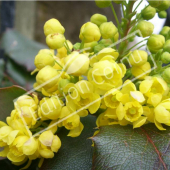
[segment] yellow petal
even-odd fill
[[[80,122],[80,123],[78,127],[73,129],[72,131],[71,129],[67,136],[74,137],[75,137],[79,136],[84,128],[84,125]]]
[[[56,135],[55,135],[51,146],[51,150],[54,152],[58,152],[58,151],[61,146],[61,142],[60,138]]]
[[[86,117],[88,115],[88,111],[86,110],[82,110],[76,113],[81,117]]]
[[[1,121],[0,122],[0,128],[4,126],[8,126],[5,122]]]
[[[125,94],[129,94],[131,90],[132,91],[136,91],[136,87],[135,84],[132,83],[131,80],[126,80],[124,83],[123,87],[122,88],[121,92]]]
[[[47,146],[51,146],[52,145],[53,137],[54,136],[52,132],[49,130],[44,132],[40,135],[39,140],[43,145]]]
[[[125,110],[122,103],[120,103],[117,108],[116,111],[116,115],[117,113],[118,120],[122,120],[124,118],[125,114]]]
[[[8,141],[7,144],[10,145],[11,145],[13,141],[14,141],[16,137],[19,132],[19,130],[15,130],[11,132],[10,133],[8,137]]]
[[[13,154],[10,152],[8,152],[7,157],[10,161],[15,162],[22,162],[25,158],[26,156],[25,155],[19,156],[17,156]]]
[[[31,137],[28,141],[27,140],[23,146],[23,153],[26,155],[31,155],[35,153],[38,148],[38,142],[34,139],[36,138]]]
[[[155,107],[160,103],[162,99],[162,95],[158,93],[156,94],[152,94],[149,98],[147,102],[150,104],[151,104]]]
[[[140,103],[142,103],[146,100],[145,99],[143,95],[140,91],[131,91],[130,93],[132,97]]]
[[[145,117],[141,116],[137,121],[133,122],[133,128],[138,128],[145,124],[145,123],[147,119],[147,117]]]
[[[54,156],[54,154],[51,150],[47,149],[40,149],[39,151],[40,155],[44,158],[53,158]]]
[[[27,164],[22,168],[20,170],[28,169],[32,162],[30,159]]]
[[[156,127],[160,130],[167,130],[164,128],[163,127],[161,124],[162,123],[160,123],[155,120],[155,123]]]

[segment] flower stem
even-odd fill
[[[119,21],[116,13],[112,3],[111,2],[111,7],[112,11],[117,23],[118,28],[120,24],[119,25]]]

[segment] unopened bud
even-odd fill
[[[151,35],[152,34],[154,29],[154,25],[150,22],[144,21],[145,20],[141,21],[140,21],[137,26],[137,30],[138,28],[140,30],[143,37],[147,37]]]
[[[56,34],[49,34],[46,38],[46,42],[50,49],[58,49],[64,46],[65,39],[64,35],[59,33],[54,33]]]
[[[161,55],[161,59],[164,64],[166,64],[170,63],[170,53],[169,52],[165,52]]]
[[[148,55],[145,51],[141,50],[135,50],[130,54],[129,59],[129,61],[132,66],[138,66],[142,65],[146,63],[148,58]]]
[[[168,0],[161,0],[160,6],[159,4],[156,8],[161,11],[166,10],[170,7],[170,1]]]
[[[152,19],[155,15],[156,13],[156,9],[150,6],[147,6],[147,7],[143,9],[141,13],[143,18],[143,19],[148,20]]]
[[[117,34],[118,30],[116,26],[111,22],[106,22],[100,25],[100,31],[103,39],[104,37],[104,39],[115,38],[113,37]]]
[[[62,27],[61,23],[56,19],[53,18],[49,20],[45,23],[44,28],[44,32],[45,36],[49,36],[47,35],[57,33],[64,34],[65,30],[63,26]]]
[[[168,83],[170,83],[170,68],[166,68],[168,69],[165,69],[162,76],[164,80]]]
[[[166,18],[167,16],[167,12],[165,11],[160,11],[158,14],[159,18]]]
[[[101,35],[100,31],[97,25],[91,22],[88,22],[84,24],[81,28],[79,38],[86,43],[92,42],[94,41],[98,41],[100,39]]]
[[[105,45],[103,44],[98,44],[98,45],[94,47],[94,53],[98,53],[100,51],[105,48]]]
[[[165,38],[170,30],[170,27],[168,26],[164,26],[160,33],[162,35],[163,35]]]
[[[153,53],[157,53],[162,47],[163,49],[163,47],[165,43],[165,37],[161,35],[152,34],[149,38],[147,43],[149,50]]]
[[[50,50],[46,49],[42,49],[44,50],[40,50],[39,52],[35,57],[34,63],[36,67],[36,68],[40,70],[41,69],[47,65],[54,66],[55,62],[53,55],[53,54]]]
[[[94,48],[98,43],[99,42],[95,41],[90,43],[85,43],[84,46],[85,51],[91,52],[91,50],[92,52]]]
[[[169,52],[170,54],[170,40],[167,40],[164,45],[163,48],[163,49],[165,52]]]
[[[62,79],[59,81],[58,88],[59,92],[62,93],[65,86],[71,82],[67,79]]]
[[[99,14],[95,14],[91,17],[90,21],[98,26],[100,26],[102,23],[107,22],[107,17],[103,15]]]
[[[74,44],[73,47],[74,50],[79,50],[81,45],[81,43],[78,43],[78,42]]]

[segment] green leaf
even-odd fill
[[[27,71],[31,71],[34,70],[35,66],[34,65],[34,59],[40,49],[47,48],[46,46],[36,42],[28,39],[16,31],[12,30],[7,30],[4,34],[2,38],[2,43],[1,41],[2,48],[4,48],[6,54],[17,63],[22,66],[26,67]]]
[[[7,64],[6,68],[7,66],[7,71],[9,75],[16,83],[17,84],[23,87],[28,90],[32,89],[33,87],[33,83],[35,83],[35,76],[31,76],[30,73],[30,72],[25,71],[23,68],[11,60],[8,60]]]
[[[14,108],[14,105],[13,100],[22,95],[27,92],[22,88],[18,86],[11,86],[13,87],[4,88],[0,88],[0,119],[1,121],[5,121],[7,116],[9,116],[11,112]]]
[[[85,127],[81,135],[80,136],[75,138],[67,137],[68,131],[63,128],[59,133],[58,136],[60,137],[62,144],[61,148],[54,158],[52,159],[45,160],[45,161],[42,166],[41,170],[48,170],[46,169],[55,170],[91,170],[93,149],[91,145],[92,145],[92,141],[88,138],[92,136],[94,132],[95,123],[96,117],[90,115],[86,117],[81,120]]]
[[[100,132],[95,136],[91,139],[94,141],[94,147],[93,164],[92,169],[99,170],[103,170],[107,169],[112,170],[112,169],[117,170],[117,169],[122,170],[126,169],[127,170],[156,170],[170,169],[170,127],[166,127],[167,131],[161,131],[156,128],[154,124],[147,124],[141,128],[133,129],[132,126],[123,126],[117,125],[101,127]]]
[[[4,71],[5,64],[3,59],[0,59],[0,84],[1,84],[4,74],[3,75]]]

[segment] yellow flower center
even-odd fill
[[[152,94],[153,93],[157,93],[157,89],[155,87],[151,89]]]
[[[116,96],[114,96],[110,99],[114,102],[117,102]]]
[[[135,113],[136,115],[136,109],[134,108],[130,108],[129,111],[129,113],[134,115]]]

